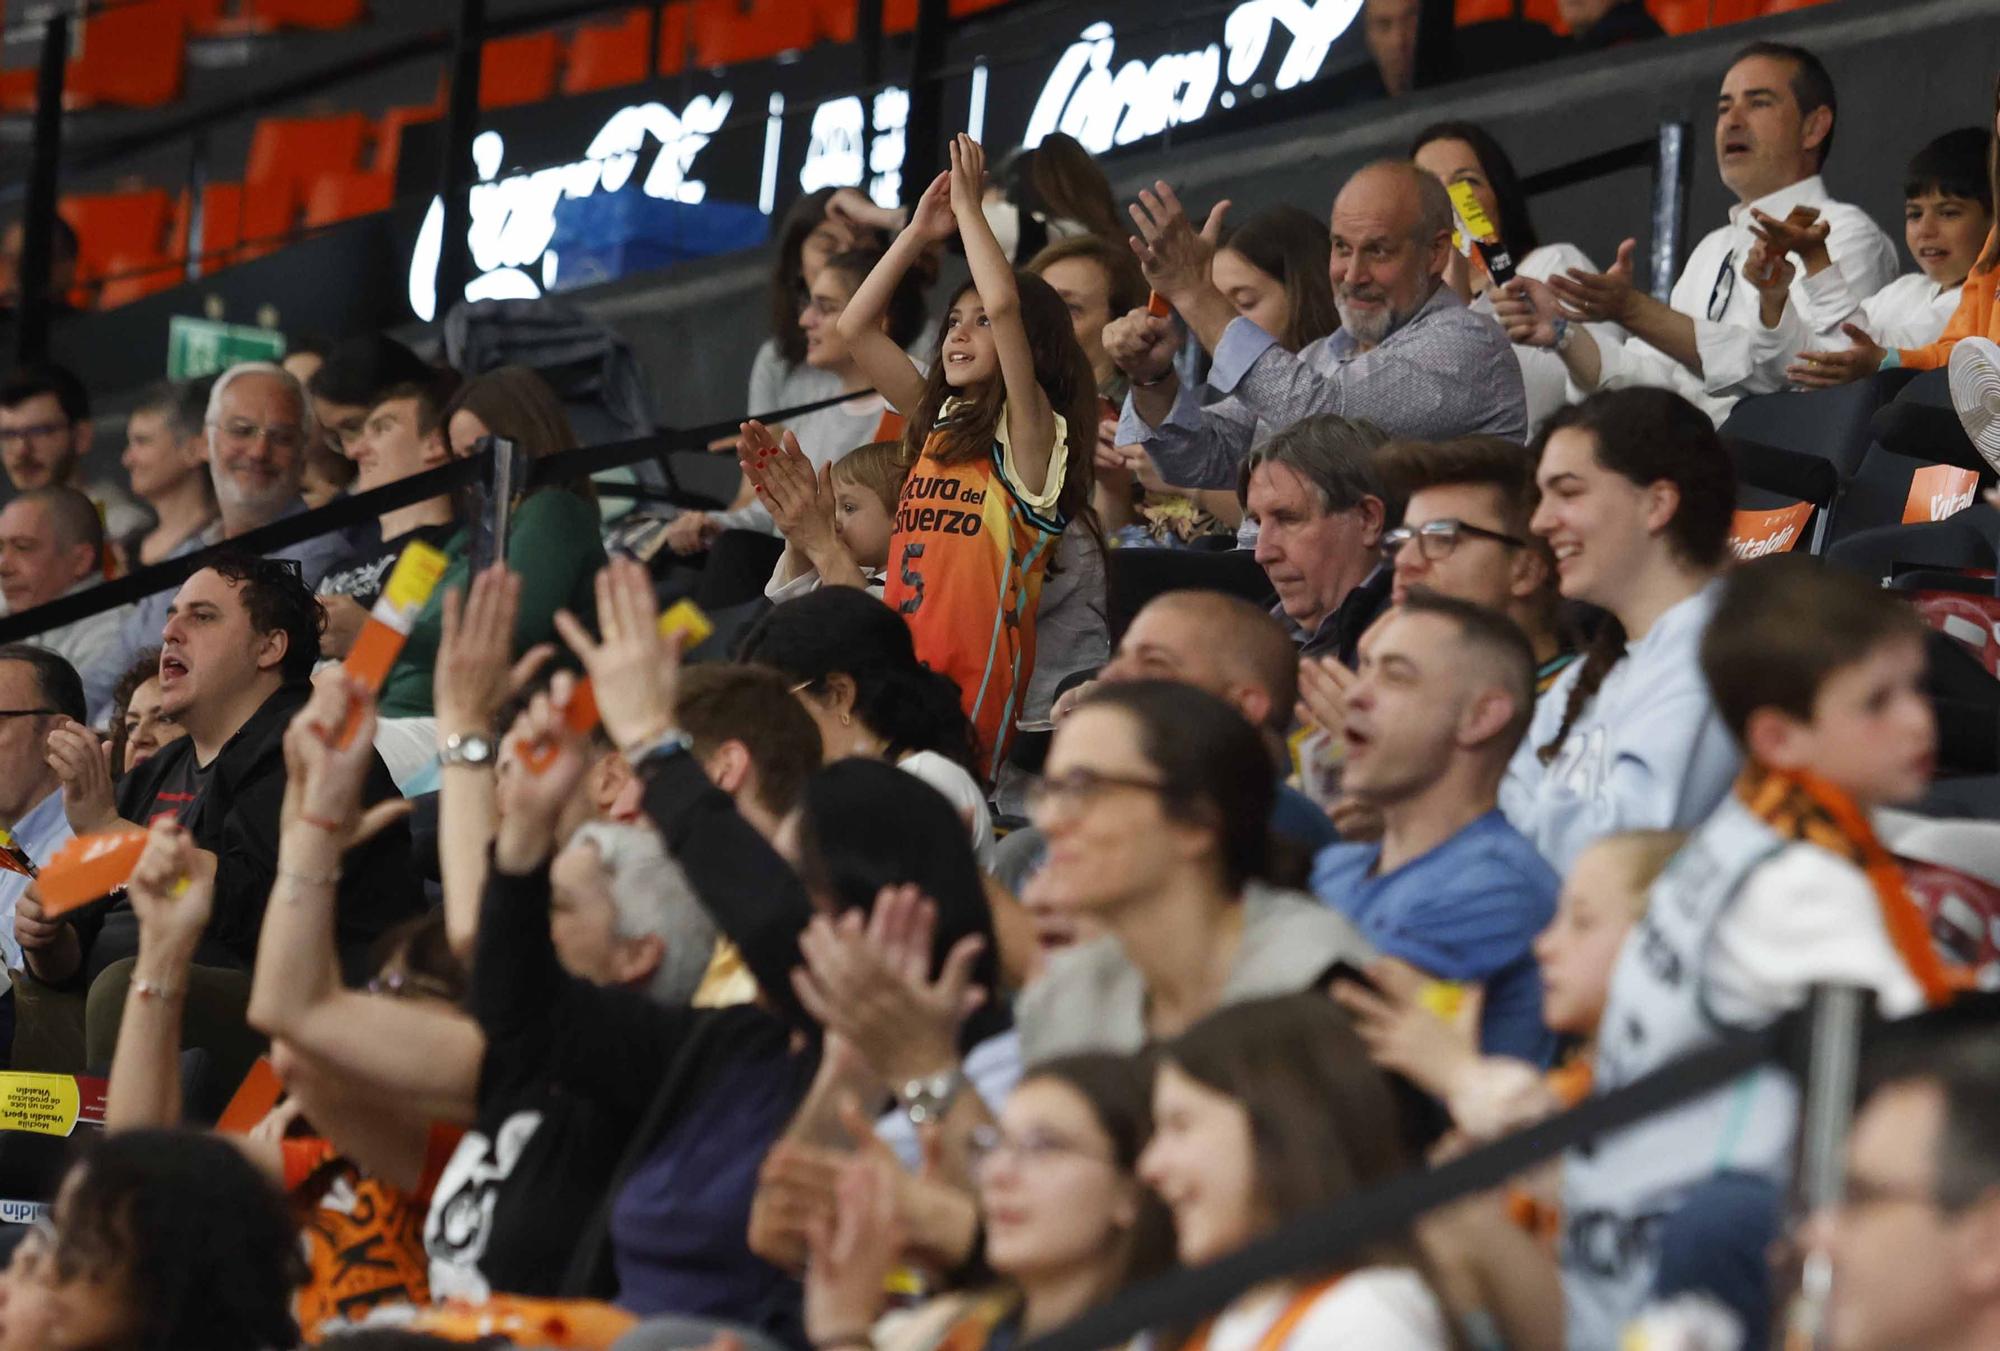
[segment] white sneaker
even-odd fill
[[[1949,361],[1949,387],[1954,408],[1969,439],[1987,462],[2000,472],[2000,346],[1984,337],[1968,337],[1955,344]]]

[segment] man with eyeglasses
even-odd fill
[[[0,827],[10,835],[17,854],[0,860],[0,955],[9,974],[23,968],[23,952],[14,932],[14,913],[33,881],[15,860],[24,857],[39,869],[73,836],[59,776],[49,763],[49,732],[69,719],[81,724],[86,710],[82,685],[74,669],[58,655],[30,644],[0,645]],[[16,1000],[10,983],[0,1001],[0,1062],[10,1063]]]
[[[113,538],[148,526],[147,513],[122,489],[108,481],[87,480],[82,466],[95,434],[88,391],[74,374],[60,366],[48,365],[17,369],[0,388],[0,460],[12,488],[18,493],[52,485],[73,487],[85,494],[98,508]]]
[[[308,510],[300,492],[308,440],[318,434],[310,401],[297,379],[275,363],[239,364],[220,375],[211,389],[205,419],[209,467],[220,515],[209,528],[183,542],[165,557],[182,557]],[[139,651],[158,645],[173,593],[169,590],[147,597],[131,606],[123,627],[116,665],[121,673]],[[332,532],[274,550],[267,556],[292,562],[307,585],[313,588],[352,546],[352,540]]]
[[[1483,1052],[1546,1064],[1555,1044],[1542,1019],[1540,975],[1531,950],[1534,939],[1552,918],[1560,880],[1529,841],[1498,811],[1498,786],[1529,724],[1534,707],[1532,654],[1519,628],[1491,608],[1417,589],[1369,631],[1346,702],[1341,791],[1379,812],[1383,825],[1380,841],[1335,844],[1317,855],[1312,876],[1312,891],[1343,914],[1381,951],[1438,980],[1482,984],[1480,1039]]]
[[[1870,1057],[1876,1083],[1859,1110],[1848,1144],[1843,1202],[1812,1217],[1799,1235],[1811,1261],[1830,1262],[1832,1282],[1825,1345],[1835,1351],[1982,1351],[2000,1345],[2000,1031],[1990,996],[1968,1010],[1963,1027],[1889,1029]]]
[[[1496,298],[1495,313],[1515,343],[1557,350],[1568,368],[1575,400],[1594,390],[1652,384],[1679,392],[1721,423],[1739,397],[1782,389],[1789,351],[1774,359],[1763,336],[1759,290],[1740,274],[1759,238],[1758,214],[1799,227],[1826,226],[1828,251],[1856,296],[1871,295],[1893,280],[1899,268],[1894,244],[1861,207],[1832,200],[1820,175],[1834,137],[1837,101],[1832,79],[1817,57],[1801,47],[1758,41],[1740,50],[1723,79],[1713,136],[1720,176],[1736,200],[1727,221],[1696,245],[1665,304],[1637,288],[1634,279],[1635,240],[1625,240],[1614,266],[1603,274],[1573,272],[1542,283],[1518,277]],[[1602,344],[1584,326],[1585,322],[1622,324],[1630,339],[1622,344]],[[1793,283],[1793,305],[1809,313],[1802,265]]]
[[[1547,544],[1528,529],[1538,499],[1534,459],[1525,446],[1499,438],[1473,437],[1438,443],[1400,442],[1384,447],[1378,460],[1379,471],[1406,497],[1402,525],[1383,534],[1383,554],[1392,571],[1391,604],[1400,604],[1415,586],[1478,604],[1506,615],[1527,635],[1536,660],[1536,694],[1544,693],[1577,655],[1562,627],[1554,561]]]

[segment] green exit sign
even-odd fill
[[[184,316],[172,316],[169,329],[168,379],[179,381],[215,374],[241,363],[257,361],[277,362],[287,351],[284,336],[277,331]]]

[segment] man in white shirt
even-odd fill
[[[1757,240],[1753,210],[1781,221],[1798,208],[1811,208],[1828,227],[1827,249],[1851,287],[1867,295],[1886,285],[1898,270],[1894,245],[1863,210],[1829,198],[1819,174],[1833,139],[1837,106],[1832,80],[1818,59],[1802,48],[1760,41],[1741,50],[1724,78],[1714,134],[1721,178],[1738,200],[1727,224],[1712,231],[1696,246],[1673,289],[1668,305],[1633,286],[1634,240],[1625,241],[1610,272],[1552,277],[1546,285],[1518,277],[1496,301],[1495,312],[1516,343],[1555,348],[1563,357],[1577,397],[1597,389],[1653,384],[1673,389],[1722,422],[1738,397],[1782,388],[1784,359],[1773,363],[1756,347],[1761,325],[1759,292],[1739,274]],[[1621,345],[1603,344],[1581,326],[1584,321],[1619,323],[1631,337]]]
[[[59,778],[49,761],[49,733],[67,720],[81,723],[85,709],[82,688],[76,673],[63,658],[40,647],[14,643],[0,648],[0,826],[39,869],[72,835]],[[0,868],[0,960],[10,972],[23,968],[23,954],[15,935],[13,919],[17,903],[32,882],[26,873],[8,865]],[[0,1027],[5,1027],[11,1048],[13,997],[10,983],[0,998]]]

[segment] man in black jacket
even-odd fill
[[[282,732],[308,697],[323,617],[319,604],[289,563],[244,555],[222,557],[190,578],[176,595],[163,635],[160,675],[163,713],[188,731],[119,785],[114,801],[108,779],[64,783],[70,818],[80,832],[147,825],[165,814],[177,818],[217,862],[216,905],[186,991],[136,989],[136,996],[185,998],[188,1041],[216,1053],[218,1075],[230,1083],[259,1045],[244,1019],[251,965],[275,868],[285,777]],[[137,946],[137,921],[122,897],[114,895],[52,923],[29,898],[17,910],[16,929],[28,966],[17,1044],[35,1067],[72,1072],[109,1063]],[[422,909],[405,829],[399,822],[349,854],[340,886],[339,940],[344,967],[353,974],[380,933]],[[394,782],[378,757],[365,792],[369,803],[395,796]]]

